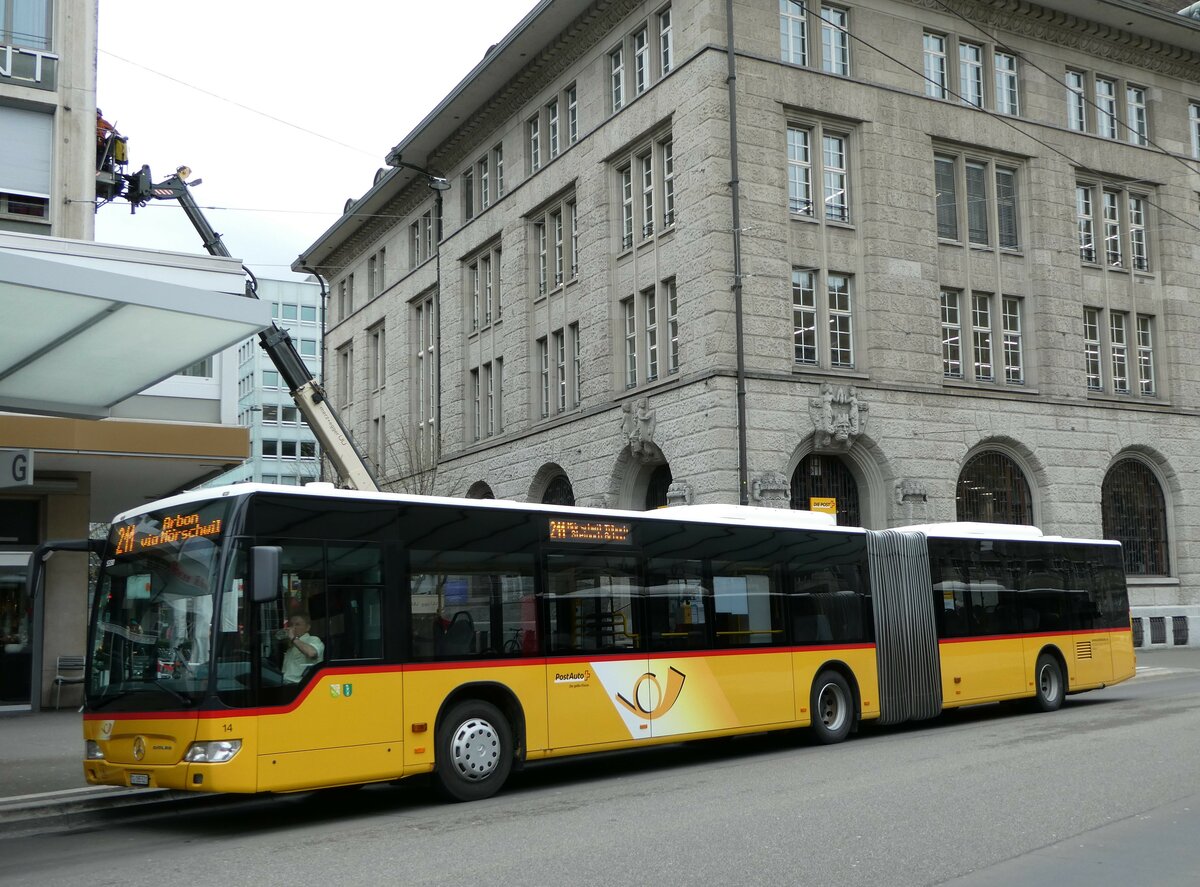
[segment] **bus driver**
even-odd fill
[[[296,614],[291,617],[285,630],[288,645],[284,656],[282,673],[284,682],[294,683],[299,681],[308,665],[320,662],[323,658],[324,646],[322,641],[310,633],[311,622],[306,614]]]

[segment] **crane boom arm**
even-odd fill
[[[284,380],[295,403],[343,482],[353,490],[377,491],[379,486],[372,470],[338,415],[329,403],[324,390],[305,364],[288,332],[272,322],[270,327],[259,333],[260,344]],[[191,194],[185,178],[189,171],[184,167],[160,183],[153,183],[148,166],[143,166],[139,172],[129,176],[125,195],[135,209],[152,200],[176,199],[201,237],[207,251],[214,256],[232,257],[218,233],[214,231]],[[252,282],[247,285],[248,294],[258,299],[256,288]]]

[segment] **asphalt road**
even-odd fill
[[[422,784],[245,800],[203,807],[183,805],[149,816],[113,811],[110,817],[60,831],[0,840],[0,884],[72,885],[254,884],[258,887],[304,884],[724,885],[1056,885],[1195,885],[1200,875],[1200,755],[1200,652],[1141,657],[1145,672],[1127,684],[1071,698],[1057,714],[1036,714],[1001,706],[980,707],[907,728],[869,728],[843,745],[819,748],[801,733],[702,743],[531,766],[496,798],[472,804],[444,804]]]

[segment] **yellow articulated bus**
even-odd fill
[[[226,792],[283,792],[393,780],[430,772],[450,799],[490,797],[526,761],[683,740],[806,727],[825,744],[842,740],[863,720],[891,723],[932,717],[948,707],[1024,698],[1043,710],[1057,709],[1066,695],[1132,678],[1135,659],[1119,544],[1045,537],[1033,527],[953,524],[877,532],[836,526],[828,515],[730,506],[681,507],[643,513],[337,491],[325,484],[298,488],[243,485],[180,495],[118,516],[105,547],[91,618],[84,717],[85,775],[90,783]]]

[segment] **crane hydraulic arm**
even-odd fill
[[[259,333],[260,344],[285,381],[292,397],[342,481],[351,489],[377,492],[378,484],[373,472],[337,414],[329,403],[324,390],[308,369],[288,333],[273,322],[269,328]],[[186,179],[190,172],[187,167],[180,167],[175,174],[160,182],[153,183],[148,165],[143,166],[140,171],[124,177],[127,181],[124,195],[134,209],[153,200],[177,200],[201,237],[207,251],[214,256],[231,257],[219,234],[214,231],[191,194]],[[247,294],[258,299],[254,276],[247,270],[248,277]]]

